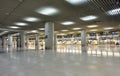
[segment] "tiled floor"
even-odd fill
[[[1,52],[0,55],[0,76],[120,76],[120,55],[119,50],[120,52],[120,47],[111,47],[95,46],[94,48],[89,46],[88,51],[86,54],[80,52],[80,49],[77,50],[73,49],[71,50],[70,48],[65,50],[65,49],[59,49],[56,51],[51,50],[41,51],[27,50],[19,52],[21,51],[19,51],[17,52],[12,50],[8,52]],[[113,54],[116,53],[115,55]]]

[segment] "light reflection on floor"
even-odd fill
[[[99,45],[93,45],[95,46],[91,45],[87,47],[87,52],[88,56],[92,56],[103,57],[120,57],[120,46],[110,46],[104,45],[106,46],[102,45],[97,46]],[[82,53],[81,49],[81,45],[57,45],[57,51],[55,52],[60,53],[64,53],[77,54],[81,54]],[[7,52],[12,51],[16,51],[16,49],[15,49],[9,48],[4,48],[6,49],[1,49]],[[30,51],[33,50],[34,52],[34,49],[26,49]],[[45,51],[45,49],[40,50],[42,49],[39,50],[43,52]],[[17,49],[18,50],[19,50],[21,49]]]
[[[111,56],[112,58],[112,56],[116,57],[120,57],[120,46],[88,46],[87,49],[87,54],[90,56],[99,56],[97,57],[101,56],[108,57],[106,56]],[[68,53],[79,54],[83,53],[81,51],[81,46],[79,45],[74,46],[76,45],[73,46],[71,45],[62,46],[62,45],[58,47],[57,52],[60,53]]]
[[[49,50],[23,50],[25,51],[19,50],[15,50],[15,49],[4,53],[0,53],[0,76],[119,76],[120,70],[120,55],[119,51],[120,47],[116,47],[112,46],[113,47],[99,46],[90,46],[89,45],[87,54],[83,53],[81,53],[80,47],[75,48],[70,45],[68,46],[63,48],[63,45],[62,47],[57,49],[57,51]],[[0,50],[2,50],[1,48]],[[18,52],[15,52],[16,51]]]

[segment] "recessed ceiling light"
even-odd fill
[[[56,34],[59,35],[67,35],[63,33],[59,33],[61,34]]]
[[[116,15],[120,14],[120,8],[118,8],[111,10],[107,11],[107,14],[112,15]]]
[[[20,27],[15,26],[11,26],[8,28],[11,28],[16,29]]]
[[[73,5],[77,5],[82,4],[88,1],[86,0],[64,0]]]
[[[73,28],[73,30],[80,30],[82,28]]]
[[[112,27],[108,27],[104,28],[104,30],[109,30],[114,28]]]
[[[45,28],[39,28],[39,30],[45,30]]]
[[[72,21],[66,21],[61,23],[63,25],[72,25],[76,23]]]
[[[70,32],[68,33],[73,34],[75,32]]]
[[[13,24],[20,26],[25,26],[29,24],[26,24],[28,23],[18,22]]]
[[[90,28],[94,28],[99,26],[97,25],[91,25],[86,27]]]
[[[91,15],[89,16],[81,17],[80,19],[84,21],[88,21],[97,19],[99,17]]]
[[[25,32],[28,33],[32,33],[29,31]]]
[[[40,19],[33,17],[28,17],[24,18],[25,21],[32,22],[36,22],[40,21]]]
[[[59,13],[59,10],[53,7],[45,7],[41,8],[37,10],[36,11],[36,12],[41,14],[44,15],[49,15],[47,16],[51,15],[55,15]]]
[[[33,33],[37,33],[39,31],[35,30],[30,31]]]
[[[6,32],[10,32],[8,31],[3,31]]]
[[[93,30],[89,30],[92,31],[99,31],[96,29],[91,29]]]
[[[60,30],[64,32],[65,32],[69,30]]]

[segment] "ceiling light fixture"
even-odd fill
[[[76,23],[72,21],[66,21],[61,23],[63,25],[72,25]]]
[[[23,26],[29,25],[27,23],[19,22],[15,23],[14,24],[14,25]]]
[[[65,32],[69,30],[60,30],[64,32]]]
[[[33,33],[37,33],[39,31],[35,30],[30,31]]]
[[[112,15],[116,15],[120,14],[120,8],[118,8],[111,10],[107,11],[107,14]]]
[[[110,30],[114,28],[112,27],[108,27],[104,28],[104,30]]]
[[[16,29],[20,27],[15,26],[11,26],[8,28],[11,28]]]
[[[94,28],[99,26],[97,25],[91,25],[86,27],[90,28]]]
[[[61,34],[56,34],[59,35],[67,35],[63,33],[59,33]]]
[[[73,34],[75,32],[69,32],[69,34]]]
[[[82,4],[88,1],[86,0],[64,0],[67,2],[73,5],[77,5]]]
[[[97,19],[99,17],[91,15],[89,16],[81,17],[80,19],[84,21],[88,21]]]
[[[73,30],[80,30],[82,28],[73,28]]]
[[[39,28],[39,30],[45,30],[45,28]]]
[[[55,15],[59,13],[59,10],[53,7],[42,7],[44,8],[37,9],[36,12],[43,15],[49,15],[47,16]]]
[[[99,31],[96,29],[91,29],[93,30],[89,30],[92,31]]]
[[[40,21],[40,19],[33,17],[28,17],[24,18],[25,21],[32,22],[36,22]]]
[[[32,33],[29,31],[25,32],[28,33]]]

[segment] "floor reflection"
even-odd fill
[[[19,52],[14,50],[0,54],[0,76],[41,76],[39,75],[44,76],[108,76],[119,76],[120,70],[120,65],[119,67],[120,62],[120,58],[119,47],[113,47],[115,46],[110,47],[102,46],[90,46],[87,48],[88,50],[86,54],[81,52],[81,49],[79,45],[75,46],[71,45],[67,46],[62,46],[59,48],[58,48],[56,52],[52,50],[25,50],[23,51],[19,50]],[[2,50],[1,48],[0,50]]]
[[[97,46],[88,46],[87,49],[87,54],[91,56],[105,56],[105,57],[109,56],[120,57],[120,47],[118,46],[101,46],[103,45],[99,46],[95,45]],[[75,45],[77,46],[73,45],[75,46],[71,45],[68,45],[64,46],[60,45],[57,50],[58,53],[67,53],[80,54],[82,53],[81,48],[81,46],[79,45]]]

